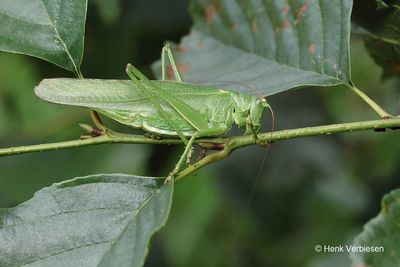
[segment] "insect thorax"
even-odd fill
[[[261,125],[261,120],[263,113],[265,109],[268,105],[265,98],[246,95],[245,94],[233,93],[234,108],[233,117],[236,124],[240,127],[246,127],[246,134],[252,133],[251,126],[257,133],[260,129]]]

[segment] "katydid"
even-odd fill
[[[137,128],[141,128],[145,131],[157,136],[179,137],[186,145],[184,152],[173,170],[168,176],[166,181],[171,180],[179,171],[191,149],[195,138],[225,135],[235,123],[239,127],[246,127],[245,134],[255,134],[259,132],[261,118],[265,108],[269,107],[264,97],[256,97],[240,93],[222,90],[218,88],[183,82],[171,50],[167,44],[162,51],[162,80],[150,80],[136,68],[128,64],[126,71],[131,80],[66,79],[68,78],[44,79],[35,89],[36,95],[50,102],[89,108],[105,115],[121,123]],[[166,56],[168,56],[176,81],[166,81]]]

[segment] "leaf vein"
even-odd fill
[[[43,4],[43,0],[40,1],[43,7],[50,22],[50,25],[53,29],[56,34],[57,37],[64,48],[64,49],[74,68],[76,73],[79,73],[79,70],[76,65],[75,62],[66,45],[58,31],[54,23],[51,18],[49,13],[44,3]]]

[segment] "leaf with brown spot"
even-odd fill
[[[252,28],[253,32],[257,32],[259,27],[259,24],[256,18],[255,17],[252,21]]]
[[[308,51],[310,54],[314,54],[316,50],[316,46],[315,43],[310,43],[308,47]]]
[[[300,23],[301,20],[307,10],[309,6],[309,0],[306,0],[304,4],[299,7],[296,12],[296,22],[295,22],[296,24]]]
[[[326,86],[341,84],[351,84],[348,48],[349,43],[351,0],[322,0],[318,1],[302,0],[283,1],[279,0],[257,1],[205,0],[191,0],[190,10],[194,23],[190,34],[181,40],[181,44],[188,48],[189,52],[176,55],[179,64],[190,64],[184,79],[189,82],[204,82],[208,85],[213,85],[235,91],[239,91],[254,95],[253,91],[249,91],[241,86],[237,87],[230,84],[226,86],[217,81],[242,82],[262,92],[266,96],[297,87],[309,85]],[[154,73],[158,75],[160,70],[159,62]]]
[[[282,10],[282,14],[287,15],[289,13],[290,7],[291,6],[286,5]]]
[[[284,22],[283,20],[280,28],[283,30],[284,30],[290,27],[291,25],[289,21],[288,20],[284,20]]]
[[[182,45],[179,45],[175,47],[175,51],[179,53],[186,53],[187,51],[188,50],[186,46]]]
[[[238,29],[238,25],[235,23],[234,22],[231,26],[232,30],[235,31]]]
[[[210,4],[208,5],[204,8],[204,16],[207,22],[207,24],[211,24],[213,21],[214,17],[215,17],[217,12],[214,6]]]

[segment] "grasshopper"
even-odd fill
[[[44,79],[35,89],[36,95],[43,99],[54,103],[85,107],[103,114],[121,123],[136,128],[141,128],[145,131],[157,136],[180,137],[185,145],[185,149],[175,167],[167,177],[166,182],[171,180],[178,173],[191,151],[196,138],[225,135],[234,124],[246,128],[245,134],[253,134],[256,138],[261,126],[261,120],[263,112],[269,106],[264,97],[256,97],[240,93],[222,90],[218,88],[183,82],[172,52],[168,44],[162,48],[161,56],[162,70],[162,80],[150,80],[141,72],[131,64],[126,65],[126,73],[132,80],[68,79],[64,78],[52,79]],[[166,80],[167,56],[171,65],[176,81]]]

